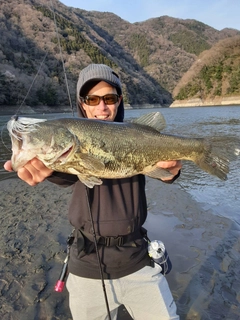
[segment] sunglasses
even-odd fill
[[[107,94],[103,96],[92,95],[88,95],[82,98],[81,96],[81,99],[85,104],[91,106],[95,106],[99,105],[100,101],[103,100],[106,105],[112,105],[118,102],[119,98],[119,95],[117,94]]]

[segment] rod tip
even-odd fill
[[[19,115],[13,115],[11,118],[11,120],[13,120],[17,121],[19,117],[17,116]]]

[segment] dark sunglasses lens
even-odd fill
[[[100,101],[100,97],[96,96],[87,96],[84,101],[87,105],[94,106],[98,105]]]
[[[105,104],[108,105],[115,104],[118,100],[118,96],[115,94],[110,94],[106,95],[103,97],[104,101]]]

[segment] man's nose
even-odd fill
[[[104,99],[101,99],[97,107],[100,109],[106,109],[107,107],[107,106],[103,100]]]

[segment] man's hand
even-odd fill
[[[17,173],[19,178],[26,182],[27,183],[31,186],[34,186],[43,181],[49,176],[52,174],[53,170],[50,169],[45,166],[41,161],[36,158],[30,160],[23,168],[19,169]],[[13,171],[10,159],[4,165],[5,170],[9,171]]]
[[[163,181],[169,181],[173,179],[178,173],[181,168],[182,168],[182,164],[180,160],[173,160],[169,161],[160,161],[157,163],[157,167],[168,170],[172,175],[172,177],[161,179]]]

